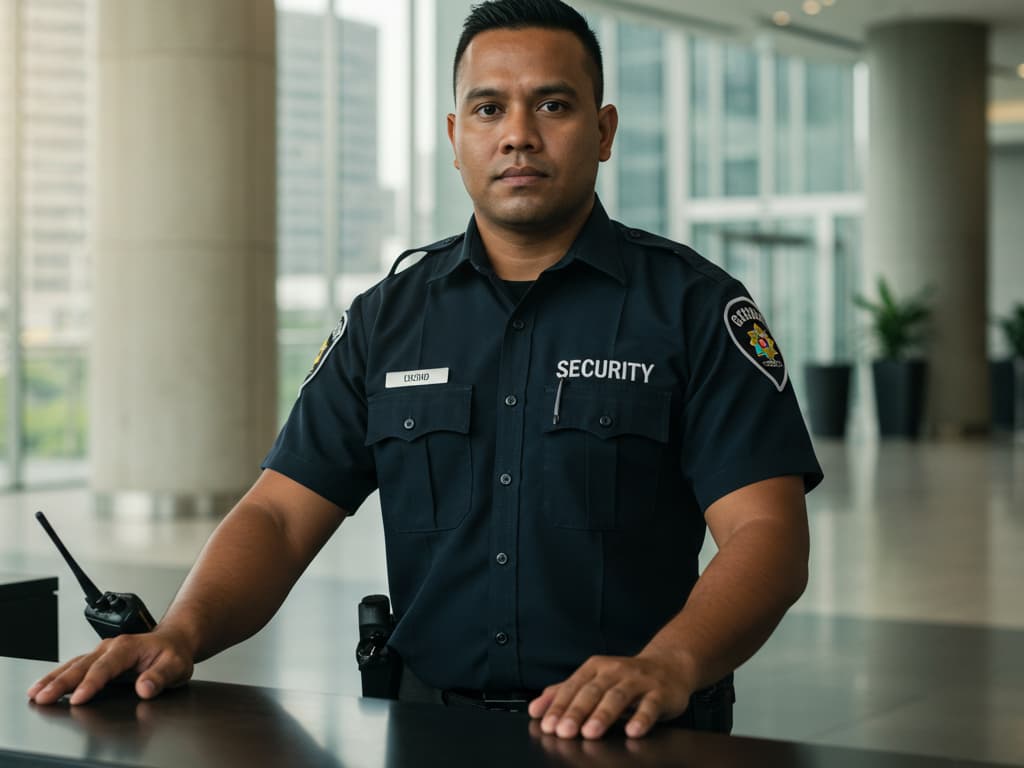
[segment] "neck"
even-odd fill
[[[571,246],[591,213],[592,205],[583,209],[571,218],[549,227],[535,227],[519,229],[499,225],[478,215],[475,221],[484,247],[492,266],[499,278],[514,281],[534,281],[546,269],[559,261]]]

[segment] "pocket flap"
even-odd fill
[[[472,386],[458,387],[414,387],[406,391],[386,392],[371,396],[368,400],[368,419],[365,445],[369,446],[386,438],[397,438],[410,442],[428,433],[446,431],[468,434],[469,430],[472,398]]]
[[[559,422],[554,424],[553,419],[546,419],[544,432],[552,432],[565,429],[584,430],[603,439],[629,434],[638,435],[664,443],[668,442],[672,391],[650,388],[642,389],[599,386],[570,380],[564,384],[559,409]],[[553,415],[557,386],[550,386],[545,389],[547,407]]]

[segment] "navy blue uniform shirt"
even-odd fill
[[[427,247],[421,261],[400,260],[385,279],[355,299],[320,353],[264,466],[286,475],[352,513],[379,486],[386,542],[390,593],[398,623],[391,642],[417,676],[435,688],[537,689],[562,680],[592,654],[634,655],[683,605],[696,579],[708,505],[733,490],[773,476],[802,475],[810,490],[822,477],[780,353],[760,313],[741,284],[684,246],[612,221],[598,203],[566,256],[541,274],[519,302],[493,272],[472,219],[465,234]]]

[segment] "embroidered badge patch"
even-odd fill
[[[727,303],[724,313],[724,321],[734,343],[739,349],[763,374],[769,378],[780,393],[784,389],[788,379],[788,373],[781,352],[769,331],[764,317],[752,300],[746,297],[738,297]]]
[[[338,342],[343,336],[346,330],[348,322],[348,313],[346,310],[342,315],[337,324],[328,337],[324,341],[317,353],[313,361],[311,368],[299,388],[299,393],[309,383],[322,367],[328,356]]]

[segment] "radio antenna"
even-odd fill
[[[85,593],[87,603],[91,606],[96,606],[102,598],[102,593],[84,572],[66,548],[48,521],[42,511],[36,511],[35,517],[51,539],[69,566]]]

